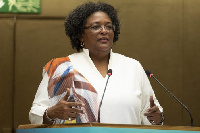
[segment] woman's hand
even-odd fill
[[[147,116],[147,118],[152,124],[156,124],[156,125],[160,124],[162,117],[161,113],[158,107],[158,106],[155,105],[153,98],[153,96],[150,96],[150,107],[151,108],[147,109],[147,112],[143,114],[146,116]]]
[[[50,119],[54,119],[58,118],[59,119],[66,120],[70,119],[73,120],[77,117],[82,113],[83,113],[83,110],[80,109],[80,107],[84,106],[82,103],[78,102],[69,102],[67,101],[69,96],[70,96],[70,91],[68,87],[67,92],[67,93],[56,105],[49,108],[48,109],[48,114],[47,114]],[[43,117],[43,123],[50,123],[47,121],[49,120],[45,118],[45,114]]]

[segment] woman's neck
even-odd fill
[[[108,66],[109,62],[110,54],[108,54],[104,56],[98,56],[91,54],[90,53],[90,57],[94,64],[97,69],[103,77],[107,77],[106,76],[108,70]]]

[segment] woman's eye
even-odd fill
[[[94,30],[98,30],[101,26],[91,26],[90,28]]]
[[[110,25],[108,25],[104,27],[108,30],[112,30],[112,26]]]

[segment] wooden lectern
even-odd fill
[[[20,125],[17,130],[17,133],[200,133],[200,127],[196,127],[180,126],[159,126],[155,125],[149,126],[145,125],[132,125],[114,124],[110,124],[92,123],[87,123],[83,124],[59,124],[45,125],[47,124],[35,125],[31,124],[27,125]]]

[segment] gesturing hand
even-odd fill
[[[70,96],[70,90],[71,89],[67,88],[67,93],[56,105],[49,108],[48,111],[48,116],[52,119],[56,119],[56,118],[64,120],[68,120],[70,118],[72,120],[73,120],[82,113],[83,113],[83,110],[80,109],[80,107],[84,106],[82,103],[78,102],[69,102],[67,101],[69,96]]]
[[[146,118],[153,124],[160,124],[161,120],[161,113],[158,107],[158,106],[155,105],[153,98],[153,96],[150,96],[150,108],[148,108],[146,113],[143,114],[148,117]]]

